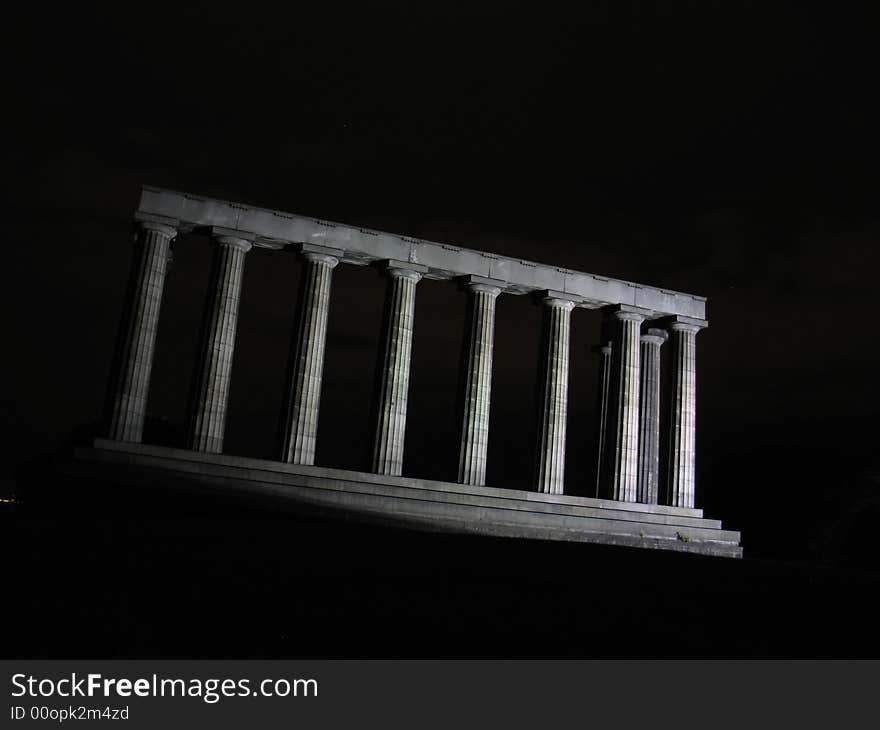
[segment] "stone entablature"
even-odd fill
[[[253,241],[254,246],[278,250],[292,244],[309,244],[319,247],[313,251],[334,256],[344,263],[363,265],[379,261],[394,260],[425,266],[425,278],[442,279],[471,275],[506,282],[505,293],[523,294],[548,290],[566,294],[580,307],[595,309],[612,304],[626,304],[644,309],[649,316],[679,315],[703,320],[706,316],[706,299],[700,296],[668,290],[505,256],[266,209],[144,186],[141,195],[136,218],[171,225],[181,231],[224,229],[228,235],[238,235]]]

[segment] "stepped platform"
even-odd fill
[[[703,517],[702,510],[622,502],[578,496],[558,495],[490,487],[479,487],[407,477],[396,477],[317,466],[292,465],[269,460],[198,452],[152,445],[96,439],[91,447],[77,448],[72,470],[97,478],[110,478],[115,484],[160,485],[196,489],[209,497],[211,493],[258,497],[307,515],[432,531],[557,541],[586,542],[741,558],[740,533],[723,529],[720,521]]]

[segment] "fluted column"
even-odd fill
[[[694,508],[695,485],[696,385],[695,350],[696,334],[707,325],[705,321],[676,316],[669,321],[672,351],[672,379],[668,487],[668,498],[672,506]]]
[[[112,398],[108,436],[112,439],[139,443],[142,439],[157,330],[167,268],[170,256],[170,245],[177,232],[174,227],[150,221],[139,221],[136,260],[129,292],[127,323],[123,331],[118,364],[117,381]]]
[[[468,283],[471,315],[462,423],[458,481],[463,484],[483,486],[485,482],[486,462],[488,442],[494,335],[495,306],[500,287],[482,283]]]
[[[301,464],[314,464],[315,459],[316,439],[330,299],[332,273],[339,260],[335,256],[304,252],[303,290],[298,318],[298,325],[293,362],[282,458],[288,463]]]
[[[599,355],[598,410],[598,441],[595,495],[599,497],[606,448],[609,393],[610,388],[611,356],[612,346],[609,342],[594,349]]]
[[[605,468],[609,494],[612,499],[620,501],[636,501],[636,496],[639,434],[638,430],[640,385],[640,326],[646,315],[642,310],[625,305],[615,305],[606,311],[613,327],[613,339],[611,361],[610,387]]]
[[[545,307],[544,338],[544,350],[540,386],[542,407],[540,417],[536,478],[538,491],[551,494],[562,494],[564,485],[565,445],[566,438],[569,355],[570,314],[575,302],[549,296],[543,299]]]
[[[395,266],[388,266],[389,283],[386,298],[386,317],[380,378],[377,420],[374,434],[373,469],[374,473],[398,476],[402,473],[411,355],[416,285],[422,276],[421,271]]]
[[[658,500],[659,468],[660,408],[660,383],[661,347],[668,337],[667,333],[662,329],[650,328],[641,338],[641,378],[640,401],[637,501],[642,503],[657,504]]]
[[[214,453],[222,453],[231,372],[234,350],[245,255],[252,245],[250,241],[231,235],[217,235],[207,313],[190,426],[189,445],[193,450]]]

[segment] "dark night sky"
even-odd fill
[[[711,327],[699,337],[698,503],[744,533],[745,546],[758,555],[799,558],[828,556],[832,542],[878,529],[878,339],[873,318],[880,253],[875,27],[867,13],[815,13],[800,3],[599,3],[575,14],[535,6],[530,14],[452,9],[363,13],[339,5],[319,15],[300,6],[226,8],[217,3],[129,16],[130,4],[85,11],[77,4],[23,22],[6,96],[4,308],[7,328],[2,397],[8,479],[21,464],[90,427],[99,417],[131,253],[131,215],[144,183],[428,238],[708,296]],[[230,451],[271,455],[299,275],[294,256],[255,251],[248,257],[227,435]],[[367,442],[367,413],[381,313],[383,281],[371,270],[340,267],[335,275],[318,461],[356,467]],[[464,309],[464,296],[448,283],[419,284],[406,470],[416,476],[447,477],[455,456],[454,398]],[[540,312],[523,298],[505,297],[499,302],[489,479],[496,485],[526,487],[531,467],[531,423]],[[178,241],[164,306],[150,410],[158,438],[171,438],[183,417],[209,266],[206,241],[184,236]],[[579,309],[574,313],[567,490],[582,492],[591,478],[597,316]]]

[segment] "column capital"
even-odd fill
[[[255,236],[246,232],[214,226],[211,229],[211,236],[217,243],[239,249],[247,253],[252,247]]]
[[[479,283],[472,284],[466,284],[467,288],[470,292],[477,293],[485,293],[490,295],[494,298],[498,296],[502,291],[500,287]]]
[[[480,292],[487,293],[495,297],[505,290],[507,283],[506,281],[473,275],[461,276],[458,280],[462,287],[471,292]]]
[[[312,254],[321,255],[334,258],[338,261],[343,260],[345,253],[344,249],[333,247],[307,242],[290,244],[289,248],[301,254],[305,257],[306,254]]]
[[[180,221],[176,219],[140,212],[134,214],[134,222],[143,229],[155,231],[174,239],[178,234],[178,229],[180,225]]]
[[[417,283],[428,271],[428,267],[414,262],[406,262],[390,259],[380,261],[380,265],[387,275],[393,278],[402,278],[411,280]]]
[[[657,320],[657,324],[663,326],[672,331],[680,331],[696,333],[708,327],[708,321],[706,320],[679,315],[673,315]]]
[[[612,347],[611,342],[606,343],[598,345],[591,346],[591,351],[597,354],[605,355],[606,356],[611,354]]]
[[[575,306],[575,302],[568,300],[558,299],[554,297],[546,297],[541,300],[545,305],[552,308],[561,309],[567,312],[571,312]]]
[[[640,339],[642,344],[661,346],[668,340],[668,334],[665,330],[657,328],[649,328],[646,333],[642,334]]]
[[[331,269],[336,267],[340,260],[334,256],[326,254],[309,252],[304,251],[301,255],[306,262],[311,262],[324,264],[330,267]]]
[[[535,292],[536,299],[546,306],[564,309],[569,312],[578,304],[583,303],[583,297],[556,290],[539,290]]]
[[[602,308],[603,315],[610,319],[634,321],[641,322],[647,319],[652,315],[652,311],[643,308],[625,304],[608,305]]]

